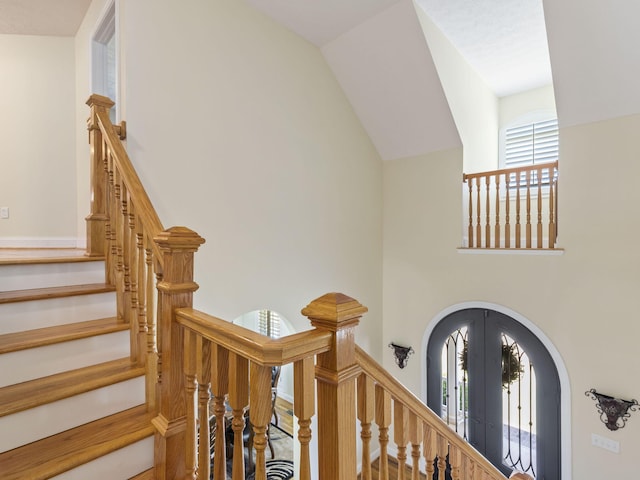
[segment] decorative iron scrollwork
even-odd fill
[[[593,388],[584,393],[597,402],[596,406],[602,422],[606,425],[608,429],[614,431],[624,427],[628,418],[630,417],[630,412],[637,411],[638,401],[634,399],[629,401],[617,398],[607,395],[599,393]]]
[[[407,347],[398,345],[392,342],[388,346],[394,350],[394,354],[396,363],[402,370],[407,364],[409,356],[415,352],[411,346]]]

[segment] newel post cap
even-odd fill
[[[328,293],[310,302],[301,312],[304,316],[308,317],[313,326],[321,326],[329,329],[336,330],[349,325],[354,325],[358,323],[359,319],[368,309],[356,300],[342,293]]]
[[[204,238],[203,238],[195,232],[186,227],[180,226],[174,226],[160,233],[154,237],[154,240],[162,250],[165,250],[195,252],[198,250],[199,246],[206,242]]]
[[[92,94],[86,102],[89,107],[100,106],[104,107],[108,110],[116,104],[108,97],[97,94]]]

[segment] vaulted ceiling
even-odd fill
[[[636,26],[640,13],[640,2],[623,0],[414,0],[244,0],[249,4],[319,47],[381,155],[385,159],[401,158],[460,145],[460,141],[429,49],[416,16],[415,8],[423,8],[431,18],[498,96],[512,93],[546,83],[552,78],[560,127],[596,121],[640,112],[640,90],[637,86],[640,73],[640,29]],[[74,36],[91,0],[0,0],[0,33]],[[549,48],[539,45],[545,27]],[[510,62],[514,59],[524,61],[515,66]],[[536,27],[527,21],[538,18]]]

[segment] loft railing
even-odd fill
[[[436,469],[444,479],[444,470],[450,467],[452,479],[504,480],[504,476],[354,343],[355,329],[366,307],[343,294],[328,294],[312,302],[301,312],[310,319],[312,329],[276,340],[193,309],[193,294],[199,286],[193,280],[195,252],[205,240],[186,227],[163,228],[121,142],[126,126],[113,126],[108,116],[113,101],[95,94],[87,102],[92,112],[89,120],[92,184],[91,214],[87,217],[87,255],[106,257],[106,280],[116,286],[118,320],[130,324],[132,361],[146,365],[148,410],[155,414],[154,473],[156,480],[209,479],[212,466],[216,480],[226,479],[225,417],[230,415],[233,435],[232,480],[245,479],[242,434],[247,410],[254,433],[255,480],[266,480],[265,450],[267,443],[266,431],[271,417],[271,367],[293,363],[294,377],[294,414],[298,422],[299,456],[296,460],[300,480],[310,480],[315,457],[320,479],[354,480],[359,470],[363,480],[371,480],[371,452],[380,451],[380,478],[388,480],[389,431],[393,423],[393,440],[399,461],[405,463],[409,444],[416,479],[421,457],[430,475]],[[317,421],[317,451],[311,452],[311,418]],[[215,423],[213,463],[210,456],[210,419]],[[371,438],[371,423],[377,424],[380,434],[375,445]],[[362,458],[355,458],[358,438],[362,446]],[[356,429],[356,419],[360,419],[360,433]]]
[[[466,235],[463,243],[465,248],[492,249],[555,249],[558,230],[557,194],[558,190],[558,162],[463,175],[463,182],[467,184],[464,192],[466,196]]]

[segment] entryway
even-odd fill
[[[560,383],[557,369],[546,347],[528,328],[509,316],[493,310],[481,308],[470,308],[457,311],[444,317],[431,332],[427,347],[427,404],[435,411],[440,413],[443,419],[507,476],[514,470],[524,471],[540,480],[557,480],[561,479],[560,454]]]

